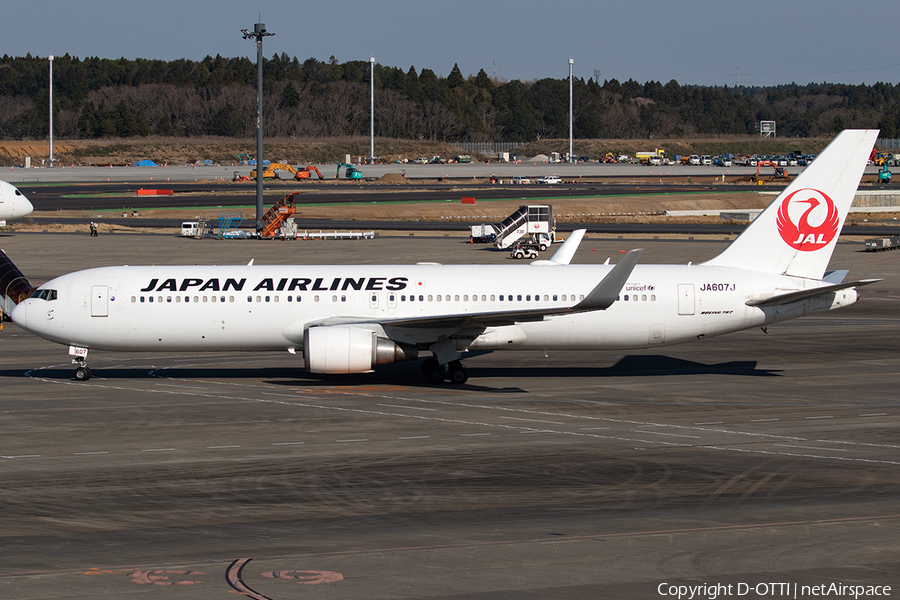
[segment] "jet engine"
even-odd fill
[[[371,372],[374,366],[418,359],[418,352],[416,347],[404,344],[398,344],[389,339],[378,336],[374,331],[346,326],[322,326],[308,328],[303,335],[305,369],[311,373],[343,374]]]

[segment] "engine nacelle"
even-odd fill
[[[339,374],[371,372],[378,365],[417,359],[419,354],[415,347],[404,344],[398,344],[389,339],[378,337],[374,331],[344,326],[309,327],[304,333],[304,359],[307,372],[314,373]]]

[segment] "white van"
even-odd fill
[[[187,222],[182,222],[181,235],[185,237],[199,237],[201,234],[201,229],[202,223],[195,221],[191,221]]]

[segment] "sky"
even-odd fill
[[[301,61],[311,57],[326,61],[333,55],[339,62],[374,59],[382,66],[428,68],[445,78],[456,62],[464,76],[483,70],[501,80],[530,80],[568,77],[568,59],[574,59],[574,77],[665,82],[704,85],[754,85],[900,82],[900,53],[895,52],[900,5],[896,0],[756,0],[752,2],[631,0],[508,1],[476,0],[427,1],[381,0],[308,3],[280,3],[225,0],[153,0],[149,2],[45,0],[9,2],[3,10],[6,31],[0,39],[0,53],[12,56],[70,55],[80,57],[202,60],[206,56],[247,56],[255,60],[255,42],[243,39],[240,31],[261,21],[274,36],[265,38],[263,48],[266,57],[284,53]]]

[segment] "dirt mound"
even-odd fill
[[[409,183],[405,176],[399,173],[387,173],[379,178],[375,183],[384,184],[404,184]]]

